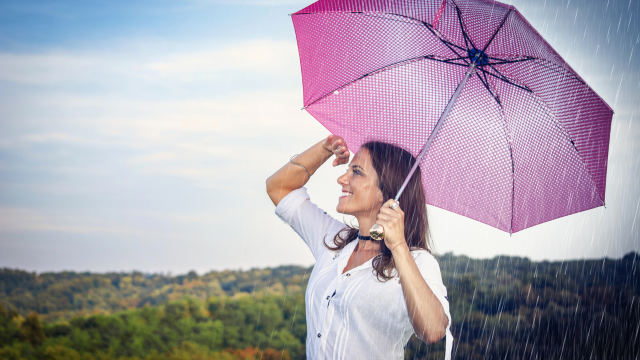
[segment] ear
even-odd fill
[[[380,204],[384,204],[385,200],[383,196],[383,194],[381,190],[377,187],[376,186],[377,192],[377,199]]]

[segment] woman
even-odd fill
[[[316,263],[310,276],[306,293],[307,338],[306,349],[308,359],[404,359],[404,347],[413,332],[427,344],[437,342],[447,334],[446,359],[450,358],[452,338],[449,329],[451,323],[448,303],[438,264],[428,249],[428,227],[425,198],[418,168],[396,205],[393,198],[416,160],[412,155],[399,147],[379,142],[365,143],[355,155],[346,173],[337,179],[343,190],[337,208],[337,212],[354,216],[358,222],[358,228],[352,228],[333,218],[309,201],[304,185],[320,166],[335,154],[333,166],[348,163],[350,153],[344,139],[331,135],[321,141],[293,159],[267,179],[267,192],[276,207],[276,214],[299,234],[312,251]],[[384,226],[385,237],[383,241],[372,240],[368,233],[375,223]]]

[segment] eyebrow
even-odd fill
[[[352,164],[351,167],[352,169],[357,168],[358,168],[362,170],[364,170],[362,167],[356,164]]]

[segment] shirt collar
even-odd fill
[[[356,239],[345,246],[336,260],[338,261],[337,270],[337,274],[339,277],[342,273],[348,262],[359,240]],[[351,273],[359,271],[366,269],[372,268],[372,264],[373,258],[347,272]]]

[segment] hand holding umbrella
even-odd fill
[[[377,217],[377,220],[370,230],[370,235],[375,241],[384,239],[386,247],[392,250],[401,245],[406,243],[404,236],[404,214],[397,201],[391,199],[383,204]]]

